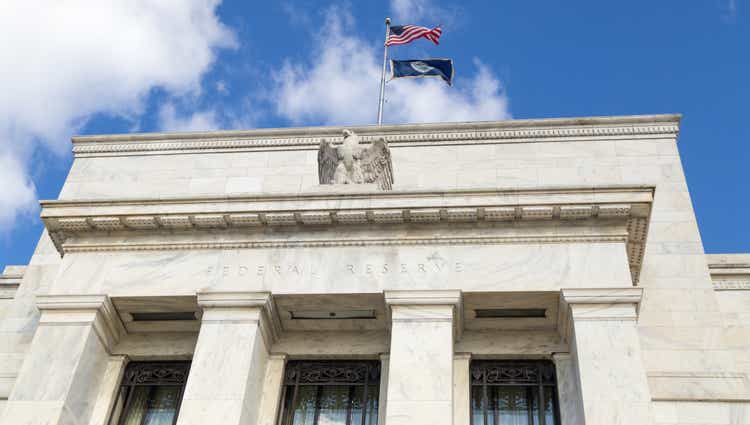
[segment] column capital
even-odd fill
[[[397,320],[419,321],[442,320],[449,320],[453,322],[454,326],[454,334],[457,341],[461,338],[463,327],[463,315],[462,290],[386,290],[384,293],[385,302],[390,321]],[[420,313],[415,316],[413,311],[404,311],[404,317],[397,318],[393,308],[397,309],[402,308],[411,310],[415,309],[419,309]],[[452,307],[452,317],[445,316],[445,313],[439,313],[435,307]]]
[[[569,305],[580,304],[639,304],[643,293],[643,289],[638,287],[628,287],[626,288],[573,288],[561,290],[561,297],[563,301]]]
[[[231,291],[204,291],[197,293],[197,303],[204,312],[202,322],[206,323],[213,322],[246,320],[257,322],[267,346],[270,351],[272,345],[280,336],[282,327],[271,292]]]
[[[472,353],[470,352],[455,352],[454,355],[454,360],[468,360],[470,361],[472,357]]]
[[[268,355],[269,360],[284,361],[285,363],[288,359],[288,357],[289,357],[287,353],[273,352]]]
[[[122,336],[127,333],[114,306],[107,295],[95,294],[85,295],[63,294],[36,295],[36,306],[41,311],[40,325],[50,324],[61,325],[76,325],[89,324],[93,326],[94,330],[108,353],[112,353],[112,350]]]
[[[624,287],[620,288],[579,288],[561,289],[558,323],[558,331],[564,340],[568,340],[570,335],[572,322],[577,321],[636,321],[639,313],[638,309],[643,293],[643,289],[638,287]]]
[[[555,362],[569,360],[573,357],[570,356],[572,356],[570,352],[555,352],[551,354],[551,359]]]
[[[460,306],[462,302],[462,294],[460,290],[385,290],[384,294],[386,305],[390,306],[399,305],[449,305]]]
[[[254,292],[232,291],[203,291],[197,293],[197,301],[199,306],[203,308],[226,308],[249,307],[258,307],[265,308],[270,304],[272,300],[270,292]]]

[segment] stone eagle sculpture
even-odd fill
[[[393,177],[391,157],[388,145],[384,137],[374,141],[368,148],[360,145],[358,136],[349,129],[343,130],[344,140],[342,144],[337,146],[326,140],[322,140],[320,146],[318,154],[319,178],[320,184],[352,184],[375,183],[382,190],[392,190]]]

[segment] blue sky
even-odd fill
[[[665,113],[683,113],[679,145],[706,252],[750,252],[750,227],[746,218],[750,205],[747,165],[750,161],[749,84],[750,3],[739,0],[601,2],[463,0],[459,2],[428,0],[263,2],[200,0],[74,0],[53,6],[42,0],[30,0],[0,5],[0,94],[0,178],[4,193],[0,200],[0,265],[27,263],[41,232],[37,199],[56,199],[70,165],[70,135],[83,134],[372,123],[375,119],[384,16],[392,16],[395,24],[443,25],[440,47],[423,40],[397,49],[398,57],[451,57],[456,67],[456,86],[450,89],[437,80],[407,81],[389,85],[385,121],[407,122]]]

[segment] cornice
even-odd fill
[[[750,254],[707,254],[706,256],[711,277],[713,281],[714,290],[721,291],[750,290]]]
[[[486,122],[476,122],[347,127],[358,133],[365,144],[380,137],[385,137],[391,146],[429,144],[514,143],[528,141],[629,137],[676,137],[679,131],[680,115],[646,115],[638,116],[569,118],[516,120]],[[287,149],[317,149],[322,139],[339,140],[344,127],[306,127],[300,128],[265,129],[230,131],[77,136],[72,138],[75,156],[120,155],[217,151]]]
[[[713,286],[714,290],[720,291],[739,290],[750,290],[750,279],[744,280],[713,280]]]
[[[5,274],[0,274],[0,299],[10,299],[14,298],[15,294],[21,283],[23,278],[23,274],[19,273],[13,274],[7,273]]]
[[[550,236],[511,236],[489,237],[435,237],[421,238],[413,237],[379,238],[335,239],[301,240],[255,240],[233,241],[197,242],[181,242],[171,243],[167,242],[139,243],[126,242],[109,244],[103,243],[64,243],[63,248],[66,253],[122,251],[137,251],[227,249],[253,249],[298,248],[346,247],[387,246],[450,245],[484,245],[538,243],[572,243],[619,242],[624,243],[628,241],[628,235],[589,235],[562,234]]]
[[[84,201],[42,201],[42,219],[59,253],[101,251],[304,247],[398,245],[483,244],[541,242],[545,243],[603,241],[626,241],[632,274],[637,282],[646,237],[653,187],[618,187],[603,188],[548,188],[517,190],[462,190],[438,192],[411,191],[371,192],[358,194],[312,193],[225,198],[214,198]],[[256,236],[264,229],[286,229],[286,235],[340,226],[349,230],[357,226],[400,227],[475,223],[496,224],[560,222],[571,223],[583,220],[605,221],[618,220],[627,225],[627,233],[619,235],[599,235],[565,234],[511,237],[408,237],[315,239],[286,237],[278,241]],[[196,238],[188,241],[160,240],[137,240],[136,235],[152,235],[156,232],[185,235],[191,232],[231,230],[248,233],[248,239],[207,241]],[[108,235],[124,235],[129,233],[134,237],[118,238],[114,243]],[[82,241],[84,235],[97,236]]]

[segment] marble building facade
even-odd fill
[[[7,267],[0,279],[0,424],[178,424],[277,425],[354,424],[372,425],[595,424],[750,424],[750,254],[705,255],[678,151],[679,115],[657,115],[439,124],[351,127],[365,147],[384,137],[391,151],[393,184],[389,191],[372,184],[319,184],[318,153],[322,139],[340,143],[343,128],[325,127],[191,133],[87,136],[73,138],[74,162],[58,199],[41,202],[45,230],[28,265]]]

